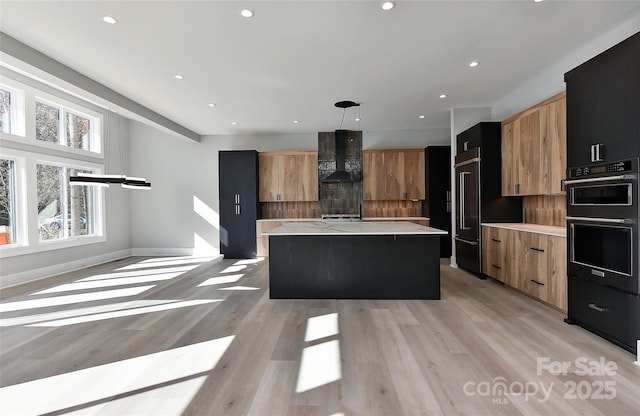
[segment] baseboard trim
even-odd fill
[[[132,248],[131,253],[132,256],[146,256],[150,257],[163,256],[183,256],[206,257],[215,257],[221,255],[217,250],[213,250],[209,252],[202,252],[200,249],[196,254],[196,250],[193,248]]]
[[[72,261],[36,269],[34,269],[9,275],[0,276],[0,288],[5,288],[38,280],[88,267],[93,266],[132,256],[132,251],[128,249],[96,256]]]

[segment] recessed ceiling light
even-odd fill
[[[180,74],[175,74],[174,77],[176,79],[180,79],[178,80],[184,79],[184,76]]]
[[[392,9],[396,6],[395,2],[391,1],[386,1],[381,4],[382,11],[383,10],[388,11]]]
[[[117,23],[117,19],[111,16],[105,15],[102,19],[103,21],[109,24],[113,24]]]
[[[293,120],[294,125],[295,124],[298,124],[300,122],[297,120]]]
[[[214,107],[217,105],[214,103],[209,103],[208,106],[210,107]]]
[[[543,1],[544,0],[534,0],[535,3],[539,3]]]
[[[472,67],[476,67],[480,64],[479,63],[478,61],[473,61],[469,63],[469,66]]]
[[[424,115],[420,115],[419,117],[420,119],[424,119],[426,117]]]
[[[230,124],[235,125],[239,124],[237,123],[239,122],[235,122],[235,121]]]
[[[447,97],[447,95],[446,94],[442,94],[438,97],[442,99]]]
[[[362,120],[359,118],[355,118],[355,122],[356,121],[358,122]]]
[[[254,13],[251,9],[245,8],[240,11],[241,16],[248,18],[253,17]]]

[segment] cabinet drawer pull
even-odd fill
[[[493,238],[491,240],[494,242],[501,243],[501,240]]]
[[[540,282],[539,282],[533,279],[530,279],[530,281],[538,285],[542,286],[545,284]]]
[[[503,268],[494,264],[491,264],[492,267],[497,269],[501,269]]]
[[[538,248],[534,247],[530,247],[531,250],[538,252],[545,252],[545,250],[543,249]]]
[[[608,310],[605,308],[603,308],[593,303],[589,303],[588,306],[590,308],[599,312],[605,312]]]

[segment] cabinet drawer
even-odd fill
[[[516,259],[528,265],[535,267],[540,270],[547,270],[548,247],[547,236],[542,234],[526,232],[517,232],[520,244],[517,244],[518,251],[516,255]]]
[[[568,317],[593,332],[623,346],[627,349],[635,352],[637,346],[636,342],[640,337],[640,299],[636,297],[605,286],[600,285],[581,279],[570,277],[568,283]]]

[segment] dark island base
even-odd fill
[[[271,235],[269,239],[269,263],[270,297],[274,299],[417,299],[440,300],[440,265],[439,261],[440,235],[355,235],[323,236],[287,235],[277,236]]]

